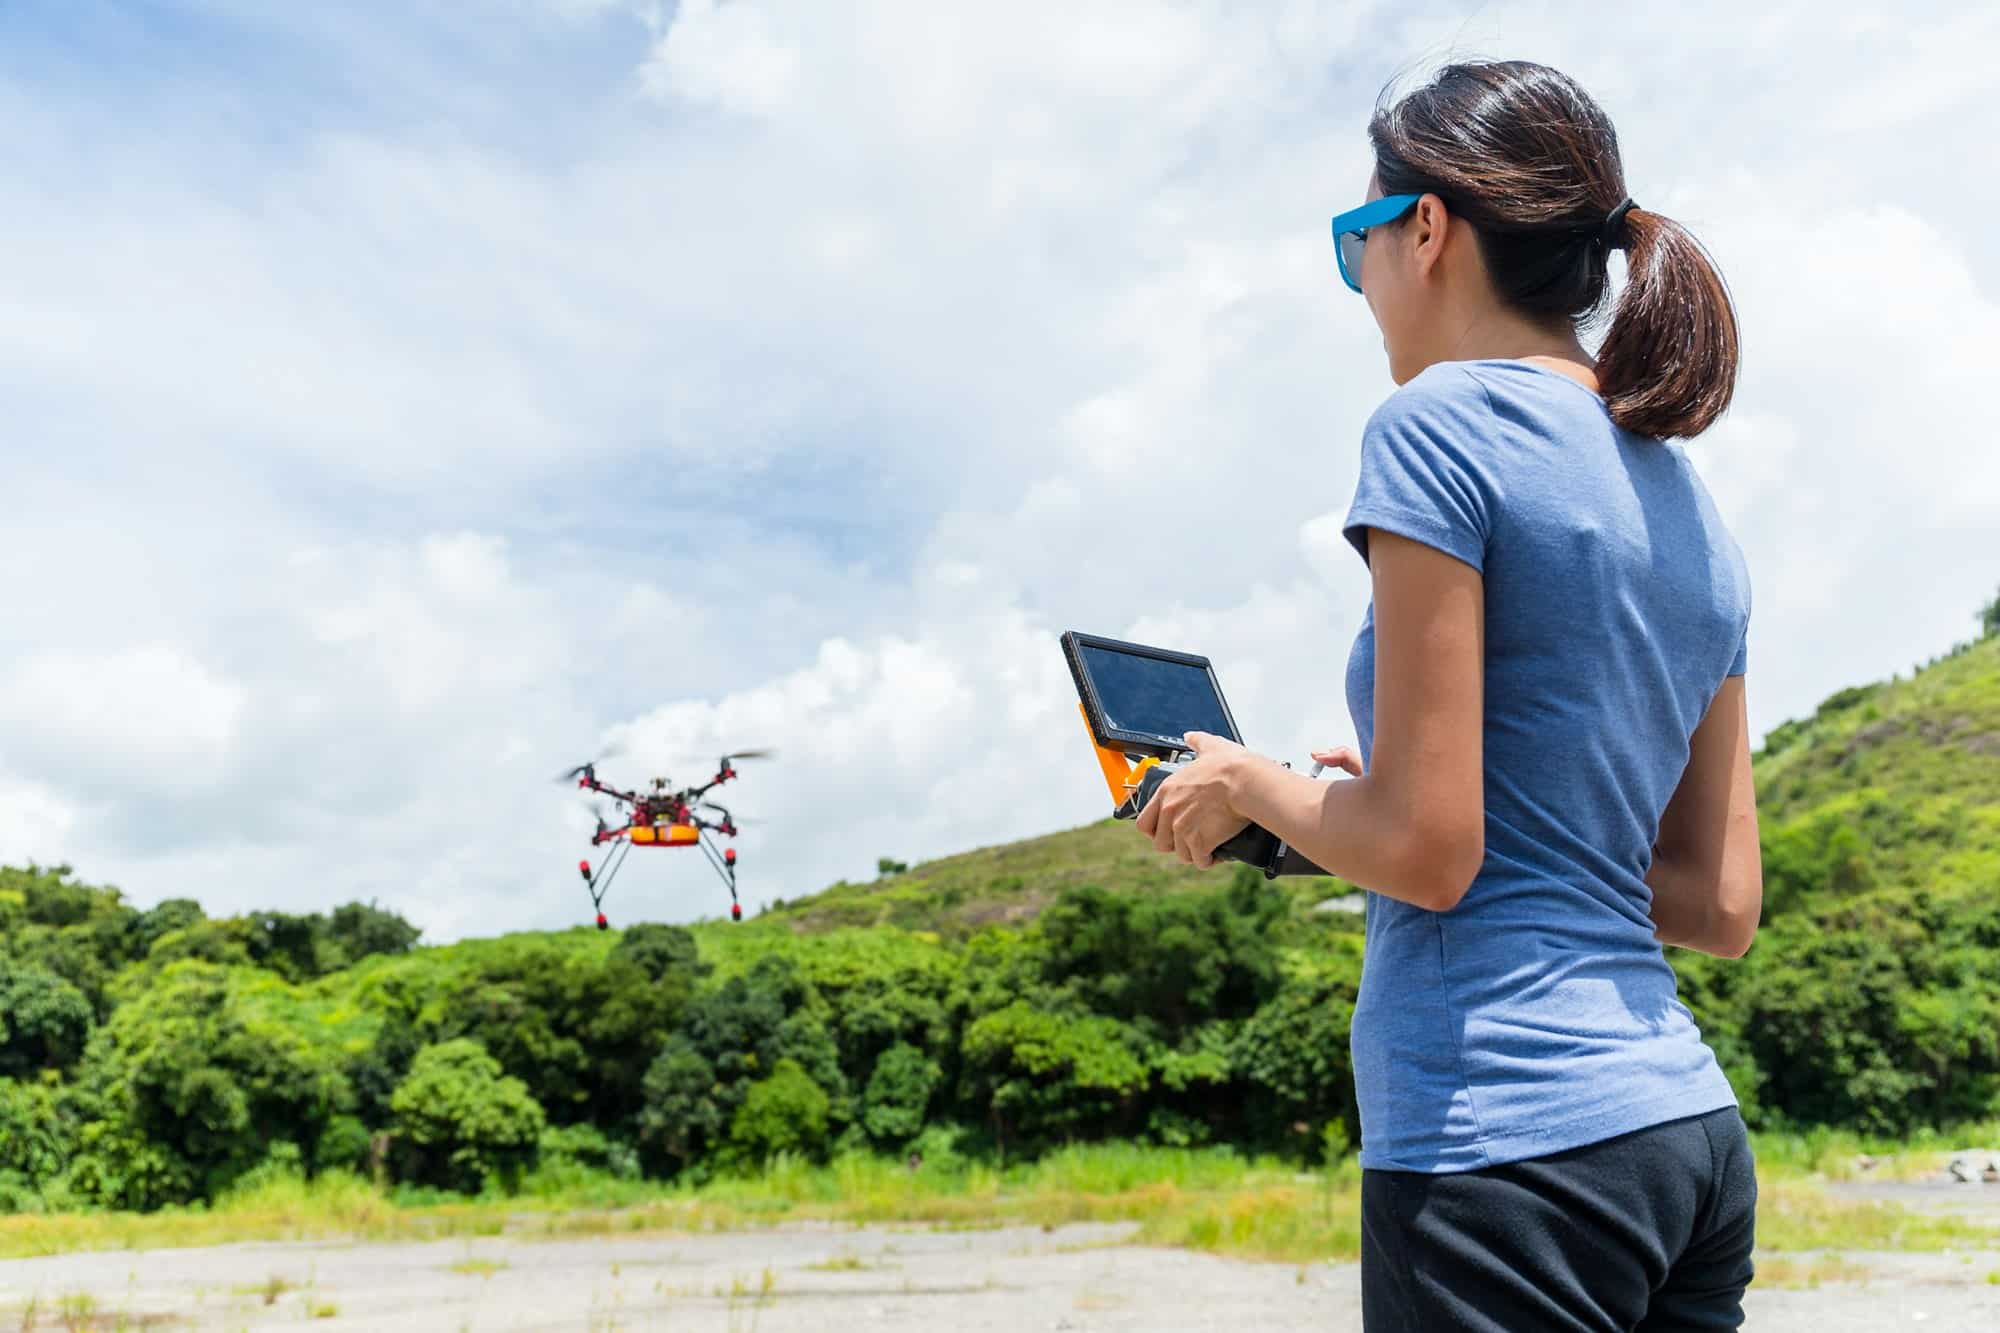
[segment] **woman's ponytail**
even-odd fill
[[[1686,230],[1665,217],[1634,206],[1628,195],[1615,131],[1602,109],[1568,75],[1532,62],[1468,62],[1446,66],[1414,91],[1380,104],[1368,127],[1383,193],[1436,193],[1475,229],[1488,272],[1502,301],[1535,321],[1594,327],[1611,295],[1608,255],[1612,248],[1628,249],[1627,280],[1598,356],[1598,383],[1614,421],[1635,433],[1660,438],[1689,438],[1710,427],[1732,401],[1738,363],[1738,327],[1727,289],[1709,256]]]
[[[1664,216],[1635,207],[1622,219],[1627,252],[1627,281],[1617,301],[1609,329],[1596,357],[1599,386],[1613,420],[1624,429],[1655,438],[1690,438],[1704,432],[1730,406],[1739,362],[1738,326],[1727,288],[1707,253],[1688,231]]]

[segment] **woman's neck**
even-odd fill
[[[1553,330],[1503,313],[1488,311],[1466,318],[1462,329],[1441,360],[1518,360],[1528,362],[1574,379],[1592,392],[1600,391],[1594,361],[1571,329]]]

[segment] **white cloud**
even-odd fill
[[[154,642],[100,656],[46,653],[19,663],[0,680],[0,723],[10,739],[9,751],[48,769],[70,768],[104,783],[136,784],[151,792],[213,782],[238,743],[245,698],[240,684],[218,675],[173,645]]]
[[[733,111],[772,113],[781,107],[790,91],[799,62],[798,51],[778,40],[763,9],[749,3],[718,3],[714,0],[682,0],[678,11],[640,70],[642,84],[653,96],[680,98]]]
[[[767,742],[785,758],[743,773],[744,882],[752,901],[871,872],[877,855],[924,856],[1094,818],[1103,806],[1054,639],[1065,628],[1163,638],[1213,654],[1245,733],[1278,754],[1348,737],[1340,670],[1368,588],[1340,533],[1361,422],[1389,387],[1375,328],[1335,275],[1323,228],[1366,179],[1365,113],[1391,73],[1456,51],[1535,55],[1579,76],[1617,120],[1633,193],[1697,227],[1740,296],[1747,351],[1737,410],[1695,453],[1749,554],[1758,597],[1752,691],[1760,727],[1943,648],[1993,587],[2000,478],[1968,399],[2000,353],[2000,251],[1983,226],[2000,188],[1977,171],[2000,55],[1987,7],[1935,5],[1861,35],[1812,6],[1638,8],[1614,40],[1560,3],[1373,5],[931,5],[513,0],[507,44],[488,16],[293,14],[227,0],[235,40],[290,34],[354,87],[173,65],[177,50],[148,49],[143,80],[62,40],[0,85],[0,110],[23,146],[0,190],[0,245],[14,260],[0,326],[9,617],[0,622],[0,855],[67,859],[143,901],[189,892],[218,909],[379,897],[442,935],[581,920],[572,870],[588,820],[547,775],[626,735],[623,777]],[[698,863],[634,859],[614,917],[719,910]]]
[[[0,863],[15,865],[26,863],[58,864],[74,833],[81,813],[37,784],[16,781],[0,776]]]

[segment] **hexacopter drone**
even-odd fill
[[[561,781],[574,781],[578,788],[611,798],[622,806],[623,823],[615,827],[606,821],[601,807],[597,809],[593,846],[614,845],[594,871],[589,860],[579,861],[579,871],[593,900],[598,929],[609,929],[602,905],[604,895],[632,847],[700,847],[730,892],[732,920],[743,917],[736,893],[736,849],[718,847],[710,835],[732,839],[740,829],[730,812],[707,798],[709,792],[737,777],[734,762],[771,757],[772,750],[746,748],[721,757],[714,778],[697,786],[671,789],[665,777],[652,778],[649,793],[623,790],[598,780],[595,761],[579,765],[559,776]]]

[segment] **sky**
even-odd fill
[[[2000,457],[1993,424],[2000,346],[1999,7],[1686,3],[1621,10],[1586,3],[878,4],[573,0],[271,6],[261,0],[0,0],[0,863],[63,863],[141,904],[192,896],[213,913],[379,901],[441,940],[589,920],[576,872],[591,816],[555,773],[612,748],[606,778],[695,777],[726,748],[778,747],[733,789],[748,904],[874,876],[877,857],[917,860],[1088,822],[1106,811],[1056,637],[1072,627],[1210,654],[1246,740],[1280,758],[1353,739],[1340,681],[1367,599],[1366,569],[1339,538],[1364,419],[1392,389],[1375,326],[1337,276],[1326,218],[1360,200],[1370,168],[1364,125],[1382,87],[1455,57],[1533,58],[1575,75],[1614,119],[1633,197],[1689,226],[1713,252],[1738,301],[1745,353],[1734,410],[1690,449],[1745,551],[1755,586],[1749,695],[1759,733],[1845,686],[1901,672],[1965,639],[2000,580]],[[717,916],[727,898],[691,854],[635,854],[606,900],[615,923]]]

